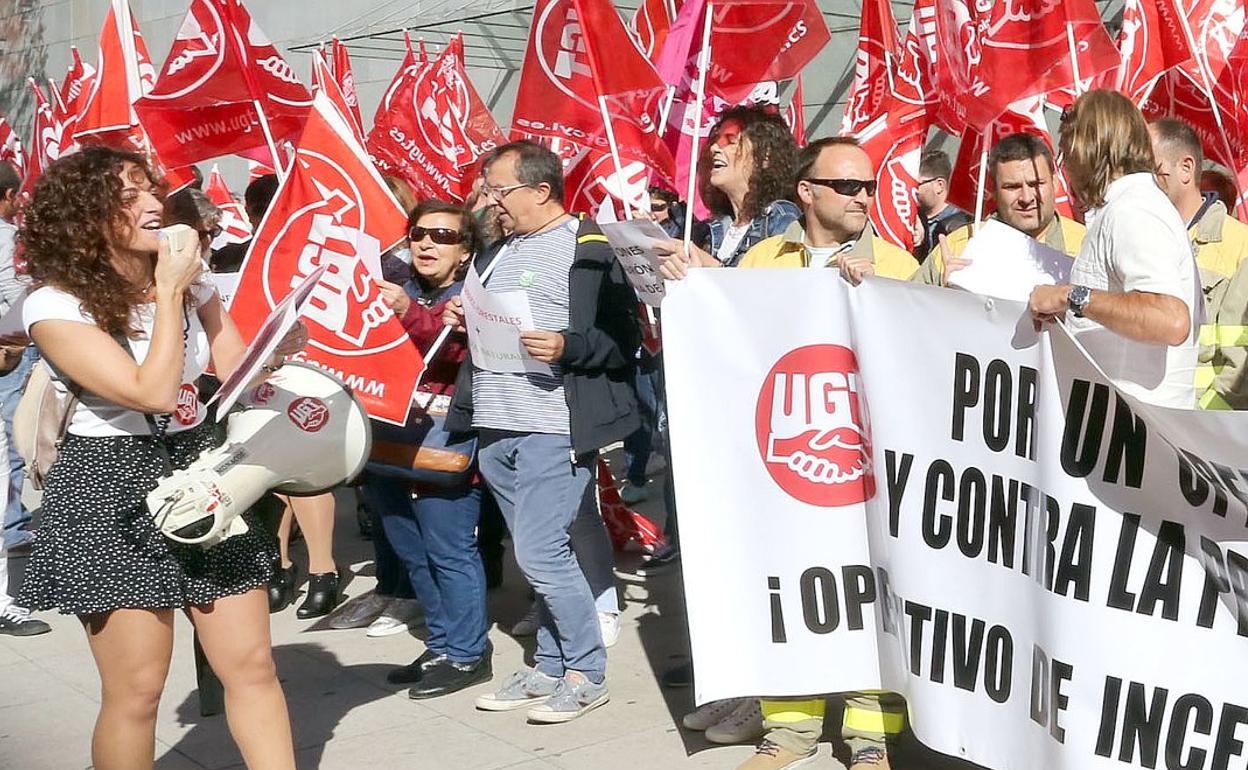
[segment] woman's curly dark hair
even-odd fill
[[[742,138],[749,140],[752,156],[752,167],[749,177],[749,188],[738,218],[743,221],[753,219],[770,203],[783,199],[792,200],[794,192],[793,173],[797,147],[789,127],[774,108],[755,105],[732,107],[722,113],[719,120],[711,130],[700,154],[698,168],[699,188],[703,201],[715,216],[733,216],[731,204],[726,194],[710,185],[709,179],[711,166],[710,151],[727,121],[735,121],[740,125]]]
[[[143,156],[132,152],[99,146],[91,146],[57,160],[46,169],[36,185],[33,198],[26,207],[20,233],[28,273],[36,285],[52,286],[75,296],[101,329],[111,334],[134,334],[131,311],[144,302],[144,292],[134,286],[116,270],[111,260],[111,244],[129,225],[122,197],[123,184],[119,175],[126,162],[133,163],[156,185],[157,180]]]

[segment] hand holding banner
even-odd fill
[[[466,277],[461,295],[472,363],[479,368],[496,372],[553,374],[550,366],[533,358],[520,341],[520,332],[536,330],[526,292],[522,290],[502,292],[490,292],[483,284],[474,266]]]
[[[665,295],[664,283],[659,273],[661,261],[655,246],[656,241],[668,240],[669,236],[653,221],[639,219],[635,220],[600,224],[602,230],[640,300],[653,307],[659,307]]]

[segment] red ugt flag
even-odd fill
[[[383,98],[373,132],[369,135],[369,149],[387,171],[402,176],[423,196],[463,202],[471,188],[475,163],[487,152],[505,140],[503,134],[469,79],[464,66],[462,35],[456,35],[432,64],[410,63],[397,77]]]
[[[854,79],[846,102],[841,129],[843,136],[858,132],[879,115],[886,99],[893,93],[894,68],[898,53],[897,27],[889,0],[867,0],[863,5],[855,67]]]
[[[363,133],[358,122],[354,120],[351,109],[351,104],[344,93],[320,50],[314,50],[313,55],[313,85],[315,89],[325,93],[347,122],[358,141],[363,143],[364,139]]]
[[[239,286],[231,302],[231,314],[245,339],[253,337],[268,314],[300,281],[324,264],[330,268],[313,293],[310,310],[304,316],[311,338],[301,357],[341,377],[361,400],[372,418],[403,425],[423,364],[422,357],[380,295],[375,281],[381,277],[380,256],[404,237],[406,214],[397,203],[341,115],[323,93],[316,94],[290,171],[257,231],[241,271]]]
[[[0,162],[8,163],[16,170],[19,176],[24,176],[26,172],[26,157],[20,139],[17,133],[3,116],[0,116]]]
[[[155,87],[136,106],[153,143],[165,164],[180,166],[223,155],[246,151],[267,145],[257,108],[259,103],[275,144],[296,137],[302,127],[311,97],[288,64],[238,0],[193,0]]]

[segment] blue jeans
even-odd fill
[[[541,601],[540,625],[537,634],[535,669],[552,677],[562,677],[570,670],[585,674],[592,682],[604,681],[607,657],[598,622],[595,597],[573,550],[569,531],[578,515],[588,519],[577,526],[606,530],[593,505],[585,502],[586,495],[593,495],[593,460],[572,462],[570,436],[550,434],[515,434],[484,430],[480,432],[479,460],[481,473],[497,499],[512,536],[516,562]]]
[[[16,547],[29,539],[30,535],[21,529],[32,520],[31,514],[23,504],[21,498],[24,479],[24,461],[18,453],[12,432],[14,415],[30,372],[38,357],[37,349],[32,345],[26,349],[19,364],[11,371],[0,376],[0,415],[3,419],[8,443],[9,480],[8,501],[4,510],[3,523],[4,547],[9,548]]]
[[[460,664],[476,661],[485,651],[487,638],[486,593],[484,569],[477,547],[476,530],[480,515],[482,491],[478,488],[440,491],[412,497],[407,483],[398,479],[376,477],[367,483],[372,498],[377,500],[382,525],[387,539],[406,569],[409,581],[424,609],[428,634],[425,645],[432,651]]]
[[[643,487],[646,482],[646,467],[652,452],[655,434],[663,430],[661,405],[659,399],[659,374],[656,367],[648,371],[639,366],[635,378],[639,409],[643,424],[632,434],[623,441],[627,466],[626,477],[632,486]]]
[[[390,542],[384,527],[382,512],[385,506],[394,504],[394,500],[385,498],[384,492],[378,492],[374,483],[379,477],[370,476],[359,489],[360,494],[368,511],[372,525],[371,529],[376,580],[375,594],[400,599],[411,599],[415,597],[414,589],[403,563]]]

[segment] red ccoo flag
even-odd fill
[[[378,291],[376,280],[381,278],[381,255],[405,238],[406,216],[340,114],[323,93],[315,95],[290,171],[256,233],[241,271],[239,286],[231,302],[231,314],[246,340],[254,335],[269,312],[305,277],[324,264],[330,267],[315,291],[305,318],[311,341],[301,357],[341,377],[361,400],[372,418],[403,425],[423,364],[422,357]]]
[[[1159,78],[1168,70],[1192,60],[1193,52],[1182,27],[1185,11],[1177,0],[1125,0],[1122,24],[1117,40],[1120,62],[1118,69],[1104,79],[1104,84],[1126,94],[1138,105],[1143,103]]]
[[[628,23],[628,28],[640,49],[651,62],[655,62],[662,48],[676,11],[681,4],[678,0],[669,5],[669,0],[642,0]]]
[[[100,35],[98,60],[95,75],[88,79],[77,110],[77,121],[74,136],[80,143],[89,141],[147,149],[148,142],[134,109],[134,103],[150,90],[155,80],[155,70],[126,0],[112,0]]]
[[[843,136],[856,133],[877,117],[889,96],[894,93],[894,76],[899,49],[897,38],[897,27],[889,0],[865,0],[861,17],[854,77],[845,106],[841,129]]]
[[[287,63],[238,0],[193,0],[154,88],[136,106],[158,152],[167,164],[181,165],[267,146],[266,129],[275,145],[298,134],[307,113],[311,97]]]
[[[214,250],[230,244],[243,243],[252,237],[252,228],[243,206],[231,193],[218,167],[214,164],[205,182],[203,191],[207,198],[219,208],[222,213],[219,223],[222,232],[212,244]]]
[[[25,193],[33,193],[34,186],[44,170],[54,161],[61,157],[60,143],[62,134],[62,129],[51,106],[39,85],[32,78],[28,81],[33,94],[35,103],[32,127],[31,152],[21,190]]]
[[[331,44],[331,57],[333,77],[341,91],[348,110],[346,114],[349,122],[353,123],[359,136],[363,136],[363,124],[353,71],[347,46],[334,37]]]
[[[959,128],[983,129],[1013,102],[1028,96],[1043,94],[1075,83],[1070,51],[1072,42],[1079,55],[1080,78],[1088,79],[1118,65],[1118,55],[1092,0],[1066,0],[1061,3],[976,2],[972,0],[936,0],[936,71],[942,123]]]

